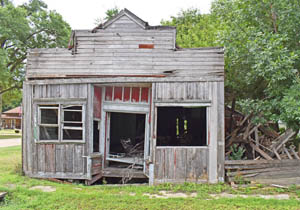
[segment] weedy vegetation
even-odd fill
[[[187,183],[179,185],[168,183],[156,186],[140,185],[142,186],[130,185],[121,186],[103,185],[85,186],[81,184],[65,184],[30,178],[22,175],[21,164],[21,147],[12,147],[0,148],[0,191],[8,192],[8,194],[0,205],[0,210],[31,209],[46,210],[63,209],[145,209],[244,209],[299,209],[300,203],[300,188],[294,185],[286,189],[270,187],[260,184],[244,186],[240,185],[236,188],[233,188],[227,184],[201,184]],[[285,200],[266,199],[251,197],[245,198],[239,197],[241,195],[258,195],[256,194],[271,195],[281,194],[283,193],[288,194],[291,199]],[[170,193],[183,193],[187,195],[187,198],[180,197],[176,198],[150,198],[149,195],[161,195],[164,190]],[[53,192],[46,192],[30,189],[35,186],[50,186],[56,190]],[[234,198],[216,198],[212,195],[217,195],[223,193],[233,194],[238,196]],[[192,194],[196,197],[188,196]]]

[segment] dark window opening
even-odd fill
[[[58,127],[50,127],[40,126],[39,135],[39,139],[42,140],[58,140]]]
[[[110,130],[110,153],[124,153],[128,155],[139,155],[141,152],[143,156],[144,146],[145,124],[145,114],[139,114],[117,113],[111,113]]]
[[[70,121],[81,122],[82,120],[82,112],[70,111],[64,110],[64,121]]]
[[[157,146],[207,146],[207,124],[206,107],[195,108],[173,107],[159,107],[157,110]]]
[[[45,106],[40,106],[40,112],[39,131],[39,139],[42,140],[58,140],[58,123],[59,107],[56,105],[43,105]]]
[[[58,124],[58,107],[57,109],[53,108],[55,109],[43,109],[45,108],[41,109],[41,124]]]
[[[99,121],[95,121],[94,119],[93,124],[93,152],[99,152],[99,132],[98,125]]]
[[[83,132],[82,130],[64,129],[63,130],[63,140],[82,140],[83,138],[82,132]]]

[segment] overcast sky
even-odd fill
[[[94,28],[95,24],[95,20],[98,18],[103,18],[105,15],[105,11],[112,8],[116,6],[121,9],[126,8],[151,25],[159,25],[162,19],[166,20],[171,16],[175,16],[181,9],[185,9],[193,7],[200,9],[201,13],[209,13],[212,0],[42,0],[47,4],[49,9],[55,10],[63,16],[64,20],[70,24],[73,29],[90,29]],[[28,2],[25,0],[12,0],[17,4]]]

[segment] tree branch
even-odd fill
[[[35,35],[40,33],[44,31],[47,31],[47,29],[43,28],[39,30],[34,32],[27,37],[26,40],[27,40],[34,36]]]
[[[16,85],[12,86],[4,90],[0,91],[0,95],[4,94],[4,93],[12,90],[16,88],[21,88],[23,87],[19,85]]]
[[[11,72],[13,72],[19,64],[21,64],[26,58],[26,54],[21,57],[22,58],[17,59],[9,70]]]

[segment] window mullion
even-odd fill
[[[62,140],[62,133],[61,128],[62,130],[62,126],[61,124],[63,120],[62,106],[63,105],[59,104],[58,115],[58,125],[59,139],[58,139],[60,143]]]

